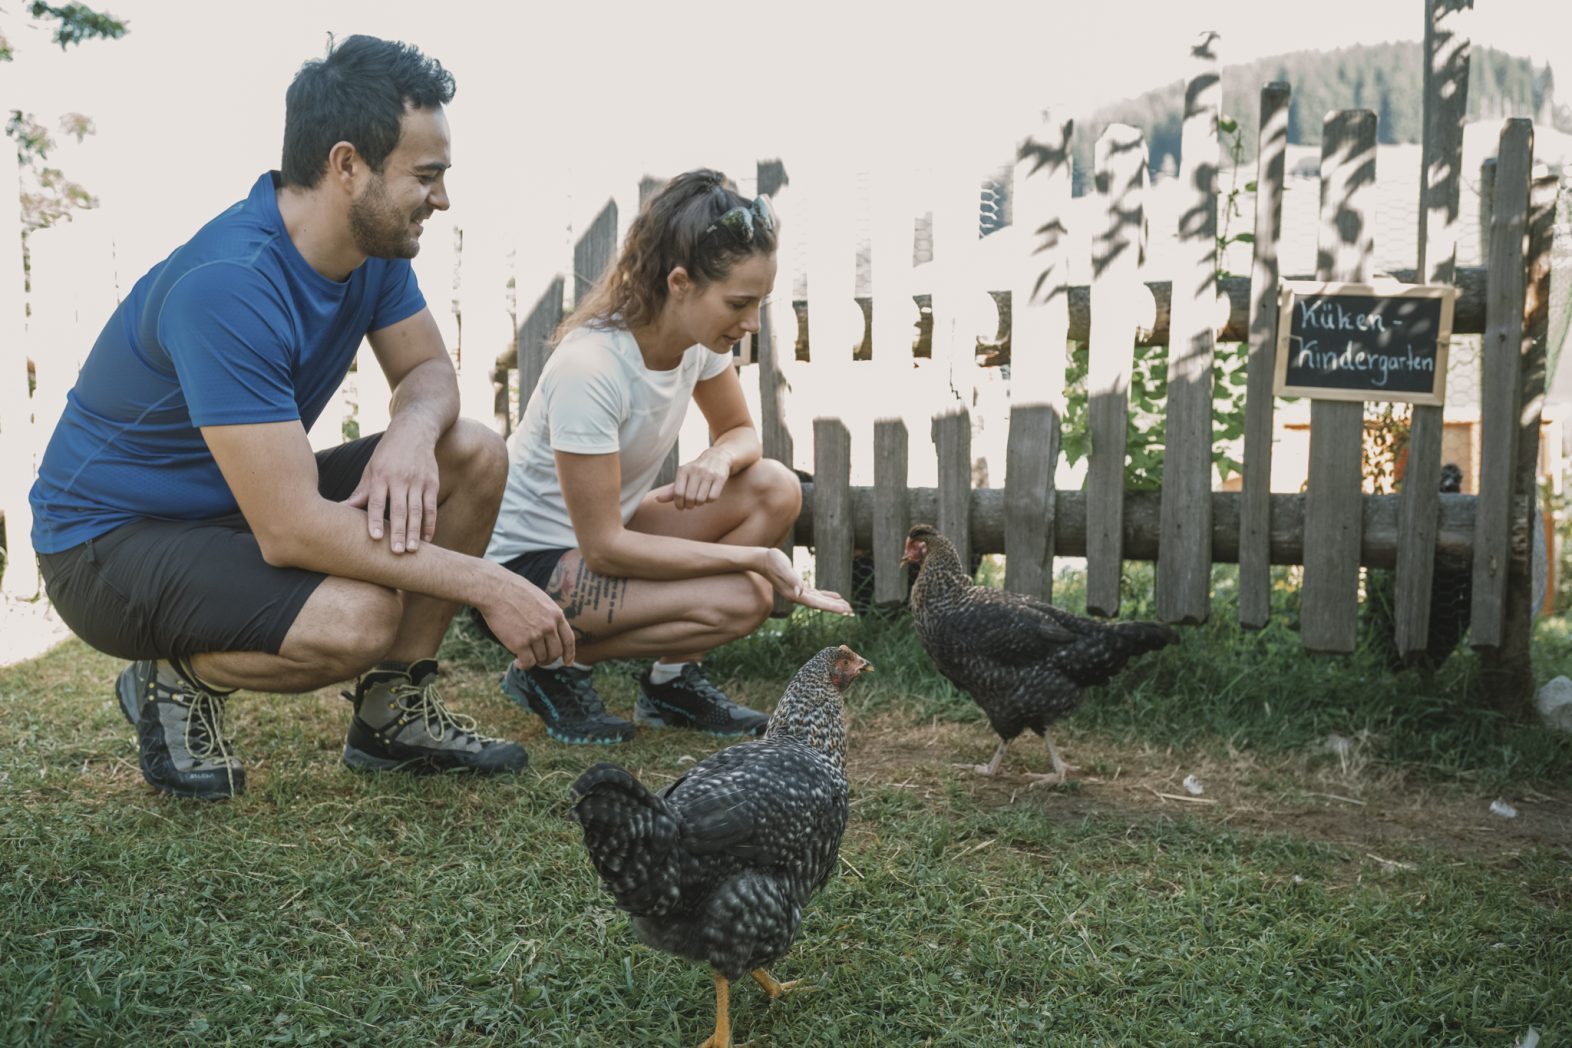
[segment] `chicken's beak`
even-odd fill
[[[898,562],[902,566],[921,563],[921,548],[918,543],[909,539],[905,542],[902,559]]]

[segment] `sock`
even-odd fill
[[[691,664],[687,662],[671,663],[657,662],[652,665],[650,672],[650,682],[657,685],[668,683],[679,677],[684,666]]]
[[[563,659],[559,657],[548,663],[538,664],[535,668],[543,670],[555,670],[563,668],[564,664]]]

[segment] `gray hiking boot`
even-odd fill
[[[172,796],[214,800],[234,797],[244,791],[245,773],[241,762],[231,753],[226,724],[226,698],[183,681],[174,688],[159,681],[158,662],[138,660],[120,673],[115,690],[122,712],[138,731],[139,762],[144,778],[158,792]]]
[[[344,764],[355,770],[400,770],[416,772],[470,770],[482,773],[517,772],[527,767],[528,756],[518,744],[480,734],[473,718],[450,711],[437,693],[438,669],[436,659],[423,659],[410,664],[407,671],[377,669],[360,676],[353,693],[342,693],[355,707],[343,754]]]

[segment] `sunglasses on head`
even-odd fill
[[[703,236],[708,236],[719,230],[724,230],[738,243],[745,246],[753,244],[756,228],[766,233],[773,233],[777,226],[776,214],[768,198],[760,195],[754,199],[751,204],[732,207],[721,215],[705,229]]]

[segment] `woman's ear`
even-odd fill
[[[685,267],[677,266],[672,269],[668,275],[667,282],[669,297],[673,299],[681,299],[694,289],[695,284]]]

